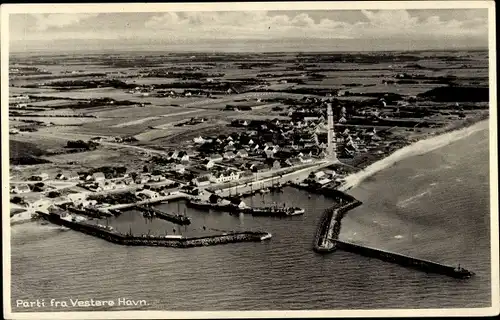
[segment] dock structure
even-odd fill
[[[446,265],[426,260],[408,256],[396,253],[338,240],[341,226],[341,220],[347,212],[362,204],[362,203],[353,197],[335,189],[336,192],[330,192],[330,195],[337,197],[341,200],[338,205],[330,208],[325,211],[320,219],[316,233],[313,247],[316,252],[321,253],[326,253],[333,252],[338,249],[359,254],[365,256],[382,260],[387,262],[396,263],[405,267],[416,269],[430,273],[436,273],[462,279],[470,278],[474,273],[463,268]]]
[[[71,229],[77,231],[100,238],[106,241],[122,245],[133,246],[155,246],[179,248],[184,248],[224,244],[242,242],[258,242],[270,239],[272,236],[270,233],[262,231],[255,231],[229,232],[217,235],[198,237],[186,237],[178,235],[169,235],[161,236],[124,234],[119,232],[108,226],[93,225],[84,221],[74,221],[67,219],[63,219],[59,214],[51,213],[50,214],[38,211],[37,213],[43,218],[55,224],[61,225]]]
[[[191,220],[189,217],[179,214],[171,214],[154,208],[150,206],[142,205],[136,205],[135,208],[141,211],[149,214],[153,217],[157,217],[180,225],[187,225],[191,224]]]

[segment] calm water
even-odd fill
[[[147,300],[149,305],[141,309],[158,310],[344,309],[393,308],[486,307],[490,305],[490,266],[488,132],[484,130],[458,142],[424,155],[406,159],[366,180],[360,187],[350,190],[351,194],[364,202],[362,206],[350,212],[343,221],[341,238],[352,241],[450,264],[459,264],[476,272],[476,277],[465,281],[403,268],[399,266],[341,251],[322,256],[311,250],[316,225],[323,210],[333,202],[321,196],[309,196],[304,192],[289,187],[281,194],[253,197],[253,206],[277,202],[306,208],[306,215],[287,219],[230,215],[226,213],[197,211],[189,208],[185,212],[195,220],[191,226],[179,228],[165,221],[147,222],[138,212],[127,212],[111,223],[119,230],[157,234],[180,232],[189,235],[208,233],[220,230],[266,230],[273,234],[271,241],[186,249],[135,247],[122,247],[72,231],[60,232],[49,226],[30,224],[14,226],[12,232],[12,291],[13,311],[65,311],[81,309],[24,309],[15,307],[15,299],[98,299],[103,300],[123,298]],[[164,210],[184,212],[184,203],[162,204]],[[122,310],[108,307],[92,310]]]

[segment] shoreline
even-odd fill
[[[402,160],[418,155],[422,155],[445,146],[469,136],[480,131],[489,129],[489,118],[482,120],[474,123],[468,126],[445,132],[435,135],[429,138],[421,139],[395,151],[386,157],[376,161],[357,172],[351,174],[346,176],[344,184],[339,187],[339,191],[346,191],[361,184],[364,180]]]

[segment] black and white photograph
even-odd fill
[[[496,81],[495,10],[493,1],[350,1],[342,2],[164,3],[2,5],[2,199],[3,225],[3,300],[6,319],[117,319],[382,316],[499,315],[498,183]]]

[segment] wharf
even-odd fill
[[[190,196],[186,194],[180,192],[178,193],[166,196],[140,201],[132,203],[120,204],[99,208],[100,211],[105,212],[111,210],[117,210],[130,209],[139,205],[151,204],[160,203],[165,201],[190,198]]]
[[[43,218],[55,224],[61,225],[80,232],[97,237],[110,242],[122,245],[135,246],[156,246],[180,248],[184,248],[206,246],[232,243],[243,242],[259,242],[270,239],[272,236],[269,232],[253,231],[249,231],[226,233],[218,235],[199,237],[185,237],[178,235],[155,236],[149,235],[139,235],[123,234],[109,227],[95,225],[84,222],[73,221],[68,219],[64,219],[58,214],[53,213],[49,214],[40,211],[36,212]]]
[[[156,217],[181,225],[187,225],[191,224],[191,219],[188,217],[183,215],[177,214],[170,214],[159,210],[149,206],[142,205],[138,205],[134,207],[141,211],[151,215],[152,217]]]

